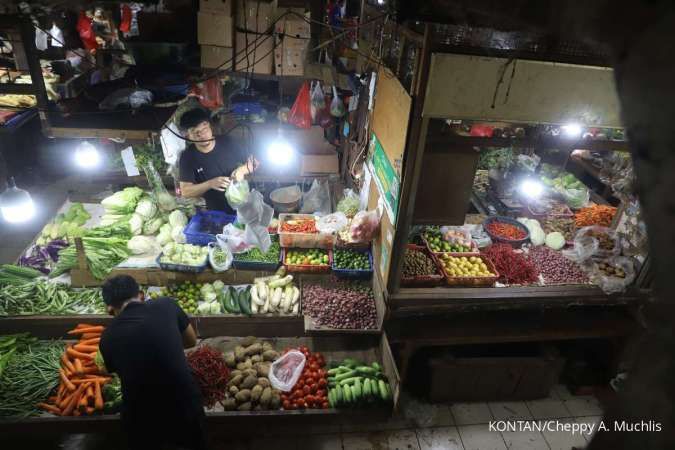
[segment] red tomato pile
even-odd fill
[[[322,353],[311,353],[306,346],[300,346],[297,350],[304,354],[306,358],[306,362],[301,376],[291,391],[281,395],[283,408],[287,410],[304,409],[328,409],[329,405],[327,396],[328,388],[327,372],[325,369],[325,361]],[[286,349],[284,353],[288,352],[291,349]]]

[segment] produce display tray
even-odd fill
[[[332,250],[328,250],[328,254],[329,262],[327,265],[292,265],[286,264],[286,258],[287,250],[293,250],[291,249],[282,248],[281,256],[281,260],[288,272],[301,273],[311,273],[315,274],[324,273],[330,273],[333,262],[333,254]]]
[[[184,231],[187,243],[195,245],[205,246],[212,242],[216,242],[216,235],[199,231],[201,228],[204,221],[209,220],[219,224],[221,228],[230,223],[235,222],[237,216],[229,215],[221,211],[207,210],[199,210],[190,220]]]
[[[493,242],[503,243],[511,245],[515,248],[519,248],[523,244],[529,240],[530,236],[529,229],[528,231],[527,227],[516,220],[509,217],[503,216],[489,216],[483,223],[483,227],[486,233],[489,235]],[[525,238],[517,240],[499,237],[490,232],[487,227],[487,226],[493,222],[500,222],[510,224],[518,227],[523,230],[526,234]]]
[[[547,217],[560,218],[573,218],[574,214],[570,208],[566,204],[562,204],[563,210],[565,212],[559,213],[550,213],[543,211],[538,211],[531,206],[533,205],[527,205],[527,210],[532,218],[537,219],[542,219]]]
[[[261,271],[276,271],[282,261],[281,252],[279,256],[279,261],[275,262],[248,261],[240,261],[233,259],[232,266],[236,269],[240,270]]]
[[[310,248],[333,249],[335,245],[336,236],[332,234],[316,233],[304,233],[282,232],[283,223],[289,220],[308,219],[315,220],[315,216],[310,214],[279,214],[279,225],[278,232],[281,247],[289,248],[293,247],[298,248]]]
[[[435,265],[438,272],[438,274],[412,277],[407,277],[401,276],[401,281],[400,283],[402,287],[433,287],[442,284],[444,277],[442,270],[439,266],[438,261],[428,249],[427,247],[413,244],[407,244],[407,249],[412,249],[421,251],[431,258]]]
[[[179,272],[192,273],[200,273],[204,271],[208,266],[208,257],[204,264],[199,266],[190,266],[186,265],[169,263],[165,263],[161,262],[161,258],[163,255],[163,251],[157,258],[157,263],[162,270]]]
[[[369,249],[364,250],[348,249],[353,251],[357,251],[360,253],[365,253],[368,255],[369,265],[370,268],[366,270],[358,269],[341,269],[335,267],[335,261],[333,261],[332,265],[332,270],[336,277],[340,278],[361,279],[367,280],[371,278],[373,274],[373,260],[372,251]]]
[[[489,287],[493,286],[499,277],[499,274],[491,260],[483,255],[478,255],[488,267],[493,276],[471,277],[461,277],[449,275],[442,264],[440,260],[437,260],[437,264],[442,272],[447,284],[450,286],[479,287]],[[458,253],[446,253],[449,255],[459,257],[466,256],[466,254]]]

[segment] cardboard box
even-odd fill
[[[301,172],[301,176],[306,176],[316,174],[337,174],[339,171],[338,157],[336,153],[329,155],[302,155]]]
[[[218,68],[222,70],[232,70],[233,47],[225,47],[202,45],[201,48],[201,67],[212,69]],[[228,63],[221,67],[221,64],[225,63],[226,62]]]
[[[297,39],[286,36],[280,44],[275,47],[275,74],[280,75],[304,76],[305,62],[307,58],[307,54],[309,39]]]
[[[290,14],[286,17],[294,17],[298,18],[296,14],[299,14],[309,18],[310,16],[309,12],[303,7],[291,7],[280,5],[278,4],[281,2],[277,2],[277,6],[273,18],[275,20],[283,15],[288,12],[291,12],[295,14]]]
[[[198,40],[199,44],[223,47],[233,47],[233,42],[232,38],[233,30],[233,18],[227,15],[210,12],[198,12]]]
[[[255,32],[265,32],[270,28],[276,9],[276,4],[273,2],[246,0],[238,0],[237,7],[236,25],[238,29],[242,29]]]
[[[274,46],[274,38],[271,36],[264,36],[257,34],[238,32],[236,34],[236,42],[235,51],[236,57],[235,70],[264,74],[272,74],[274,54],[273,50]],[[248,39],[248,48],[246,46]]]
[[[289,37],[309,39],[311,36],[311,28],[309,23],[296,16],[287,16],[275,24],[275,29],[278,33],[282,33]]]
[[[232,0],[200,0],[200,11],[205,11],[214,12],[230,16],[232,16]]]

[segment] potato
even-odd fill
[[[252,369],[253,368],[252,364],[249,359],[248,361],[244,362],[241,362],[237,364],[236,368],[240,370]]]
[[[263,411],[263,407],[262,406],[258,404],[259,405],[254,406],[253,410],[256,411]]]
[[[265,363],[259,363],[255,365],[255,368],[259,377],[268,377],[270,368],[270,365]]]
[[[251,398],[252,402],[258,402],[264,389],[262,385],[255,385],[251,391]]]
[[[241,362],[245,359],[247,355],[246,356],[245,347],[239,345],[235,347],[234,352],[237,362]]]
[[[258,380],[258,385],[262,386],[263,388],[270,387],[271,387],[271,384],[268,378],[264,377],[259,377]]]
[[[247,356],[251,356],[262,353],[262,346],[260,343],[256,343],[249,346],[245,349],[245,355]]]
[[[245,378],[241,384],[241,388],[244,389],[250,389],[254,387],[257,383],[257,377],[252,375],[250,375]]]
[[[243,371],[243,374],[245,378],[249,376],[257,376],[257,371],[254,366],[254,368],[247,369]]]
[[[281,405],[281,397],[278,391],[275,390],[272,394],[270,402],[270,408],[273,409],[279,409]]]
[[[239,386],[242,381],[243,381],[244,377],[242,375],[238,375],[236,376],[231,378],[228,382],[228,386]]]
[[[264,342],[262,345],[262,351],[264,352],[270,350],[274,350],[273,346],[268,342]]]
[[[240,370],[235,369],[230,372],[230,378],[232,378],[238,375],[243,375],[242,371]]]
[[[263,358],[260,354],[256,354],[251,357],[251,362],[254,364],[261,362],[262,362]]]
[[[223,405],[224,410],[229,411],[235,410],[237,406],[236,401],[234,398],[228,398],[222,402],[222,407]]]
[[[268,350],[263,352],[262,357],[264,361],[271,361],[269,362],[276,360],[279,356],[278,352],[277,352],[273,350]]]
[[[236,366],[236,358],[234,352],[228,352],[224,354],[224,359],[228,367],[233,368]]]
[[[233,385],[229,387],[228,392],[232,395],[234,396],[235,395],[239,392],[239,388],[237,386]]]
[[[270,404],[271,399],[272,395],[272,390],[270,387],[266,387],[263,391],[260,398],[260,404],[266,407]]]
[[[248,347],[256,343],[257,342],[257,338],[253,336],[247,336],[241,340],[241,345],[244,347]]]
[[[247,402],[242,404],[236,409],[239,411],[250,411],[252,408],[252,404],[249,402]]]
[[[251,398],[251,390],[249,389],[242,389],[244,390],[240,390],[235,396],[235,400],[236,399],[238,403],[242,403],[249,402]]]

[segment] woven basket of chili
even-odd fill
[[[526,259],[522,253],[517,253],[510,245],[504,244],[494,244],[482,250],[482,254],[492,262],[499,274],[498,281],[505,284],[516,284],[523,285],[537,283],[539,275],[538,272],[532,263]]]

